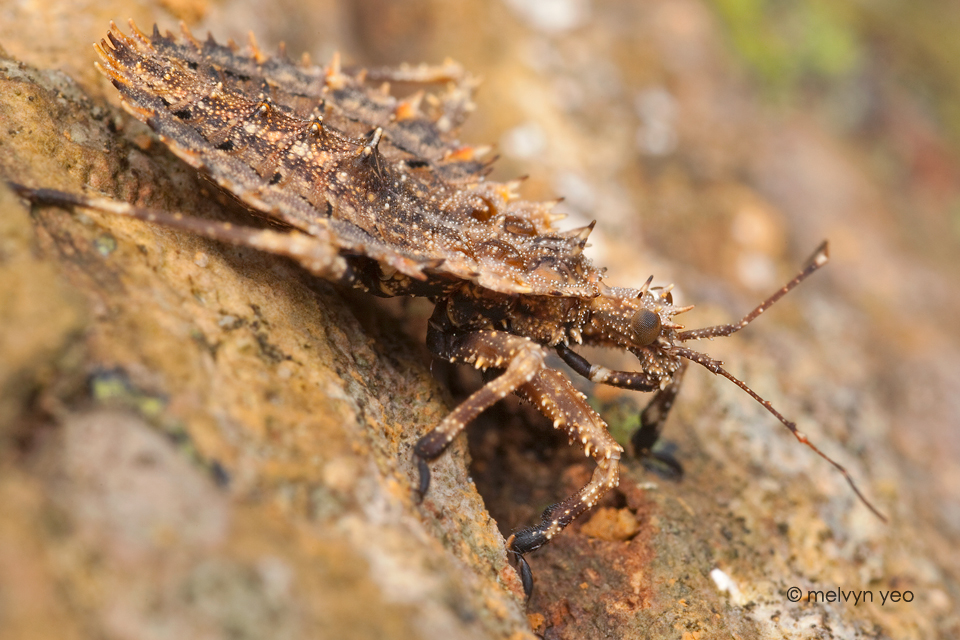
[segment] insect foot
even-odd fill
[[[131,22],[132,36],[113,26],[97,47],[100,71],[115,84],[126,112],[147,124],[175,155],[272,225],[268,229],[222,223],[100,199],[14,185],[22,197],[67,207],[89,207],[293,259],[313,275],[380,296],[420,296],[434,304],[426,342],[433,356],[497,374],[418,440],[412,451],[420,479],[415,490],[421,499],[430,492],[430,461],[436,459],[476,416],[511,393],[530,403],[596,463],[595,470],[583,489],[543,511],[540,523],[514,533],[507,541],[528,597],[533,588],[533,575],[525,556],[547,543],[618,484],[622,447],[609,435],[607,426],[565,374],[545,364],[551,349],[577,374],[595,383],[654,394],[631,441],[635,454],[658,459],[677,476],[683,471],[675,460],[654,451],[690,361],[730,380],[761,404],[805,444],[840,471],[864,504],[883,519],[856,487],[847,470],[820,451],[773,406],[724,369],[721,362],[684,345],[691,340],[728,336],[740,331],[829,260],[825,242],[798,275],[738,322],[686,331],[674,318],[693,307],[675,305],[670,287],[651,287],[652,277],[639,288],[612,287],[583,251],[594,224],[566,231],[555,229],[551,203],[526,202],[516,194],[517,184],[488,181],[489,163],[481,160],[485,148],[466,146],[457,139],[457,129],[473,106],[471,95],[476,82],[456,64],[372,70],[342,67],[338,56],[324,67],[294,64],[284,57],[196,39],[184,28],[183,35],[140,32]],[[638,360],[637,371],[616,371],[590,362],[574,350],[579,344],[631,352]],[[411,97],[392,96],[389,82],[403,86],[420,85]]]

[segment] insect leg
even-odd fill
[[[687,367],[687,362],[681,362],[680,366],[674,373],[666,387],[659,389],[640,415],[640,426],[634,433],[631,439],[634,455],[643,458],[651,458],[660,462],[668,468],[672,477],[679,478],[683,473],[682,465],[669,453],[653,451],[653,447],[659,438],[664,426],[667,417],[681,385],[683,375]]]
[[[577,373],[593,382],[626,389],[644,392],[653,391],[660,388],[659,379],[643,372],[614,371],[598,365],[594,365],[565,345],[561,343],[556,346],[557,354]]]
[[[575,494],[545,510],[538,525],[523,529],[511,535],[507,542],[508,549],[517,556],[522,581],[528,597],[532,589],[532,574],[523,556],[546,543],[586,510],[594,506],[608,490],[619,484],[619,459],[623,450],[608,432],[606,423],[589,405],[584,397],[563,373],[547,368],[540,370],[530,381],[518,387],[516,394],[529,402],[553,422],[555,428],[565,430],[571,442],[579,441],[587,456],[594,458],[597,465],[589,482]]]
[[[640,426],[631,439],[635,456],[652,458],[662,463],[670,470],[670,474],[675,477],[682,475],[682,467],[670,454],[651,451],[662,431],[666,418],[679,390],[683,374],[687,365],[685,361],[681,361],[680,367],[675,371],[667,385],[661,388],[659,378],[640,372],[613,371],[598,365],[594,365],[565,345],[559,343],[556,348],[559,356],[578,373],[594,382],[627,389],[645,392],[655,390],[656,394],[640,415]]]
[[[453,61],[448,59],[444,64],[440,65],[423,64],[414,66],[405,66],[398,68],[379,68],[366,70],[366,80],[373,81],[405,82],[421,84],[438,84],[450,82],[461,82],[469,75],[460,65]]]
[[[251,247],[266,252],[292,258],[308,271],[320,277],[337,282],[353,283],[353,275],[346,261],[340,256],[327,231],[318,227],[315,234],[310,235],[294,230],[284,232],[247,227],[154,209],[139,207],[105,198],[96,198],[47,189],[33,189],[13,183],[8,183],[18,194],[32,202],[67,207],[83,207],[137,219],[234,245]]]
[[[466,425],[487,408],[516,390],[518,386],[527,382],[544,367],[545,350],[533,341],[500,331],[480,331],[463,335],[450,335],[431,327],[428,337],[428,345],[434,355],[457,363],[472,364],[478,369],[495,368],[504,368],[504,373],[490,381],[460,404],[434,429],[419,439],[413,450],[420,470],[419,493],[421,497],[429,490],[430,474],[427,462],[439,456]]]

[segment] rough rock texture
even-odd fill
[[[21,491],[36,515],[17,518],[40,551],[70,546],[74,559],[31,565],[15,544],[3,546],[13,566],[5,589],[4,624],[25,633],[47,616],[11,585],[47,570],[78,603],[76,624],[119,637],[196,637],[225,635],[299,637],[321,627],[332,637],[484,637],[490,633],[506,635],[524,623],[515,573],[507,566],[502,538],[466,477],[462,448],[437,466],[437,487],[419,509],[413,505],[411,443],[444,416],[443,396],[404,335],[389,330],[389,317],[361,301],[352,305],[326,283],[310,281],[293,265],[252,252],[237,251],[144,225],[125,225],[98,213],[38,208],[31,210],[41,261],[30,256],[30,217],[7,192],[3,218],[9,231],[4,297],[11,301],[4,369],[4,469],[31,472],[18,483],[8,478],[9,491]],[[118,136],[115,111],[93,105],[69,79],[5,60],[3,70],[3,173],[14,180],[78,191],[85,182],[106,193],[148,205],[229,217],[205,194],[209,189],[133,122]],[[63,520],[59,533],[44,530],[50,519]],[[37,638],[55,635],[39,628]]]
[[[431,377],[418,335],[426,310],[420,303],[383,305],[310,279],[289,262],[93,212],[26,207],[0,190],[0,637],[279,638],[531,637],[948,638],[960,634],[960,428],[956,276],[957,234],[949,215],[960,198],[958,162],[924,105],[879,71],[865,72],[846,130],[821,115],[836,106],[771,109],[757,96],[725,43],[722,24],[708,5],[690,0],[631,2],[503,2],[279,2],[267,12],[240,0],[222,2],[100,3],[83,11],[59,2],[0,5],[0,175],[32,185],[99,192],[118,199],[229,220],[247,215],[171,156],[146,129],[117,110],[113,88],[92,69],[93,48],[111,18],[174,29],[182,17],[194,31],[242,41],[250,28],[268,51],[281,40],[321,62],[336,48],[358,63],[438,62],[450,55],[485,79],[464,140],[499,143],[498,177],[528,174],[527,197],[565,196],[573,227],[598,217],[592,252],[614,283],[677,282],[679,300],[699,305],[685,319],[690,327],[735,319],[791,275],[821,238],[830,237],[834,262],[739,336],[703,344],[843,464],[892,521],[884,526],[856,501],[841,477],[730,383],[691,369],[665,436],[688,472],[681,482],[668,481],[628,459],[619,492],[530,559],[537,584],[527,608],[500,536],[534,520],[542,508],[581,485],[592,468],[526,408],[510,402],[482,417],[468,438],[436,464],[431,494],[420,507],[412,499],[411,444],[442,417],[453,400]],[[593,388],[593,400],[623,443],[646,397]],[[873,594],[874,602],[810,602],[809,589]],[[455,396],[476,382],[435,366]],[[890,590],[911,591],[913,602],[879,601]],[[630,367],[619,354],[598,352],[607,366]]]

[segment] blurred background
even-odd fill
[[[638,286],[653,272],[658,283],[676,282],[679,302],[699,305],[686,317],[689,327],[736,319],[790,278],[824,237],[830,240],[832,263],[745,332],[702,347],[757,389],[843,463],[892,522],[882,526],[854,499],[841,478],[726,382],[693,370],[665,434],[689,472],[682,484],[662,482],[636,465],[624,473],[628,485],[658,484],[642,499],[625,489],[605,506],[630,513],[647,533],[629,541],[641,560],[626,560],[621,542],[575,528],[531,559],[539,587],[527,611],[510,599],[500,627],[461,618],[476,637],[525,637],[531,631],[542,637],[731,637],[956,637],[960,630],[960,178],[960,4],[943,0],[868,2],[856,0],[367,0],[14,2],[0,1],[0,44],[7,55],[38,69],[63,71],[96,104],[118,105],[115,90],[95,71],[92,43],[104,36],[109,20],[176,30],[181,19],[197,34],[244,43],[250,30],[266,52],[283,42],[294,57],[305,51],[319,64],[339,50],[347,64],[370,66],[455,60],[483,80],[461,140],[495,145],[494,180],[527,176],[521,192],[529,199],[563,198],[564,228],[599,220],[589,251],[613,285]],[[581,483],[590,468],[545,430],[527,436],[525,409],[510,405],[471,432],[472,477],[503,534],[535,520],[542,507]],[[106,608],[92,613],[72,595],[57,592],[64,561],[50,558],[33,576],[38,615],[53,607],[73,637],[174,637]],[[917,600],[896,606],[790,605],[781,594],[794,583],[806,588],[911,589]],[[596,389],[592,398],[623,442],[645,400]],[[14,623],[24,611],[4,610],[4,591],[21,588],[9,558],[0,564],[0,622]],[[716,593],[703,605],[699,590],[717,590],[706,576],[717,565],[740,580],[739,593]],[[615,589],[603,571],[617,563],[637,562]],[[407,317],[415,339],[424,308],[392,310]],[[19,539],[12,512],[0,507],[9,540]],[[437,628],[412,622],[410,637],[431,637]],[[630,368],[617,354],[598,354],[606,365]],[[228,637],[215,624],[196,637]],[[241,624],[233,637],[258,637]],[[682,556],[700,543],[706,556]],[[284,638],[312,635],[298,626]],[[650,559],[680,553],[668,563]]]

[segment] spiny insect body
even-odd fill
[[[690,340],[726,336],[740,330],[828,260],[826,242],[795,278],[738,322],[686,331],[673,318],[692,307],[675,306],[669,287],[619,288],[607,286],[583,250],[593,226],[557,232],[550,204],[525,202],[515,194],[517,184],[488,181],[483,148],[460,145],[454,133],[470,109],[475,81],[456,64],[364,70],[342,68],[338,56],[323,68],[263,54],[251,37],[249,50],[196,39],[183,27],[181,36],[141,33],[131,21],[131,37],[114,26],[97,46],[101,70],[119,90],[124,108],[151,127],[171,150],[234,196],[283,227],[278,230],[236,226],[132,206],[103,199],[18,187],[31,200],[102,209],[293,258],[315,275],[381,296],[425,296],[436,304],[427,335],[428,348],[436,357],[498,373],[414,445],[421,497],[429,491],[429,466],[476,415],[511,393],[528,401],[597,462],[592,478],[579,492],[544,511],[540,523],[513,533],[506,544],[516,558],[525,592],[532,590],[532,575],[524,555],[542,546],[618,484],[621,447],[608,433],[606,424],[564,374],[544,365],[551,349],[577,373],[597,383],[656,394],[643,412],[631,445],[639,456],[658,456],[652,450],[679,389],[687,361],[695,362],[733,381],[777,417],[800,440],[832,463],[846,478],[863,502],[878,514],[854,486],[846,470],[819,451],[789,421],[713,359],[683,345]],[[614,371],[589,362],[572,349],[579,344],[627,349],[640,360],[639,371]],[[390,93],[388,82],[418,85],[424,88],[401,100]],[[660,455],[661,461],[680,472],[674,459]]]

